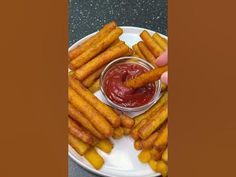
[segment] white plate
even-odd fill
[[[105,162],[101,170],[95,170],[84,158],[77,154],[71,146],[69,146],[69,156],[77,163],[82,167],[93,173],[103,176],[112,177],[150,177],[159,176],[160,174],[155,172],[150,168],[148,164],[142,164],[138,158],[138,154],[141,152],[134,149],[134,142],[132,138],[126,136],[119,140],[115,140],[111,139],[114,145],[114,147],[111,153],[107,154],[97,149],[99,153],[103,157]],[[147,30],[151,35],[155,32],[153,31],[142,28],[128,26],[124,26],[120,27],[125,31],[120,37],[121,40],[125,41],[125,43],[131,47],[142,39],[139,36],[142,31]],[[80,40],[71,46],[68,50],[71,50],[90,37],[97,32],[89,35]],[[100,90],[94,94],[102,101],[107,103]],[[141,113],[142,112],[136,113],[138,112],[129,114],[132,117]],[[166,38],[166,36],[162,35],[161,36]]]

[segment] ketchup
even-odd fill
[[[107,72],[104,78],[103,84],[104,86],[104,91],[109,99],[113,102],[121,106],[126,107],[138,107],[147,104],[153,97],[155,93],[156,87],[155,83],[150,83],[138,89],[128,88],[122,84],[127,80],[132,79],[143,73],[147,72],[149,70],[144,67],[138,64],[130,63],[121,63],[123,64],[118,64],[114,66],[109,70]]]

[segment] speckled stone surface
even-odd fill
[[[167,35],[167,0],[69,0],[69,46],[85,36],[100,29],[104,24],[112,20],[116,20],[119,25],[130,26],[134,26],[141,27],[153,30],[161,33]],[[69,177],[97,177],[97,176],[88,172],[80,167],[73,161],[69,158],[68,164],[69,166]]]

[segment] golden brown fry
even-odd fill
[[[97,79],[88,89],[93,93],[94,93],[100,89],[100,79]]]
[[[96,137],[100,139],[102,139],[105,137],[99,132],[98,132],[87,118],[77,110],[69,103],[68,106],[68,113],[70,117],[74,120],[78,122],[84,127],[88,130]]]
[[[135,117],[135,127],[144,119],[146,119],[150,117],[153,112],[157,112],[163,104],[164,105],[168,100],[168,92],[164,92],[156,103],[148,110],[142,114],[138,115],[140,116]]]
[[[81,155],[82,155],[88,150],[90,146],[87,144],[83,142],[79,139],[77,138],[73,135],[69,133],[68,136],[68,141],[71,146],[72,146],[75,151]]]
[[[165,104],[159,109],[158,114],[152,115],[154,117],[152,117],[138,130],[139,136],[140,137],[143,139],[145,139],[149,136],[156,130],[167,120],[168,114],[168,108],[167,104]]]
[[[167,146],[162,155],[162,160],[166,162],[167,164],[168,160],[168,148]]]
[[[77,57],[81,54],[87,50],[92,46],[90,45],[94,45],[99,41],[100,41],[114,29],[116,28],[117,24],[113,21],[105,25],[104,26],[100,31],[90,38],[76,48],[70,51],[69,52],[69,58],[72,59],[76,58]]]
[[[104,163],[104,159],[99,155],[95,149],[96,148],[90,148],[84,155],[85,159],[96,169],[98,170],[99,169],[103,166]]]
[[[124,135],[129,135],[131,131],[131,129],[129,128],[123,128],[124,130]]]
[[[141,146],[141,141],[140,140],[136,140],[135,142],[134,140],[134,146],[136,150],[140,150],[143,149],[142,144]]]
[[[161,161],[150,160],[149,162],[149,166],[156,172],[157,172],[161,173],[163,177],[166,177],[168,174],[168,166],[166,165],[164,161],[160,160]]]
[[[148,121],[147,119],[143,119],[137,126],[132,129],[131,133],[130,133],[133,139],[136,140],[139,138],[139,133],[138,132],[141,127]]]
[[[141,146],[145,149],[149,149],[153,147],[153,145],[159,134],[158,132],[154,132],[154,133],[147,138],[148,139],[142,140],[140,142]]]
[[[94,57],[104,50],[109,47],[112,43],[113,42],[119,38],[119,37],[123,32],[123,31],[120,27],[117,28],[109,33],[106,37],[101,40],[95,45],[93,45],[87,50],[70,62],[70,69],[74,70],[80,67],[89,61]]]
[[[160,133],[158,137],[154,143],[154,147],[158,150],[163,150],[163,148],[165,148],[168,143],[168,128],[167,123],[164,128],[160,131]]]
[[[119,44],[124,41],[121,41],[118,37],[118,39],[114,41],[111,45],[111,47]]]
[[[112,142],[108,139],[102,139],[104,140],[100,140],[98,143],[97,145],[96,143],[96,147],[103,151],[103,152],[110,153],[113,148],[113,146]]]
[[[104,68],[105,67],[103,67],[99,69],[90,75],[84,80],[83,80],[82,84],[86,87],[88,88],[89,87],[99,78]]]
[[[93,59],[81,67],[77,70],[75,72],[75,76],[78,80],[82,80],[86,78],[89,75],[106,64],[115,59],[126,54],[128,52],[129,48],[126,44],[122,43],[122,44],[112,47],[111,47]]]
[[[137,44],[140,50],[144,56],[146,60],[152,64],[152,65],[156,67],[157,66],[156,63],[156,58],[155,57],[151,52],[141,40],[140,42],[137,43],[139,44]]]
[[[69,131],[70,133],[84,142],[89,144],[92,145],[95,143],[94,139],[90,132],[86,131],[80,125],[76,124],[76,122],[70,118],[68,118],[68,125]]]
[[[129,56],[133,55],[134,52],[133,51],[130,47],[128,51],[124,56]]]
[[[123,137],[124,135],[124,129],[121,127],[117,127],[119,128],[115,128],[112,136],[114,139],[119,139]]]
[[[70,87],[69,86],[68,91],[69,102],[77,109],[83,114],[84,114],[97,130],[101,133],[106,137],[108,137],[112,135],[113,133],[113,129],[111,126],[101,114],[93,107],[79,95]]]
[[[157,33],[155,33],[152,37],[152,38],[163,50],[164,51],[167,49],[168,45],[166,41]]]
[[[145,59],[144,55],[142,53],[137,44],[136,44],[132,46],[133,49],[135,54],[140,58]]]
[[[148,150],[142,150],[140,154],[139,153],[138,157],[140,161],[140,162],[145,163],[149,162],[151,159],[151,154],[150,150],[146,149]]]
[[[102,102],[94,95],[87,89],[77,80],[70,77],[69,78],[69,84],[77,93],[78,94],[89,103],[94,106],[95,109],[99,112],[111,123],[113,127],[119,127],[120,125],[120,117],[108,106]]]
[[[120,115],[121,121],[121,126],[125,128],[130,128],[131,129],[133,127],[134,123],[134,119],[133,119],[128,116],[124,114],[122,114]]]
[[[168,167],[166,163],[162,160],[158,160],[160,161],[157,161],[156,166],[156,172],[160,172],[162,176],[163,177],[169,176],[168,175]]]
[[[157,150],[154,148],[152,149],[151,150],[151,158],[154,160],[160,160],[162,156],[162,151]]]
[[[163,50],[154,40],[149,33],[145,30],[140,34],[140,36],[144,42],[145,44],[151,52],[156,58],[163,52]]]
[[[143,86],[144,86],[149,83],[154,82],[160,79],[161,75],[168,70],[168,66],[166,64],[165,66],[159,67],[142,74],[133,79],[128,80],[124,82],[125,86],[132,88],[139,88]]]
[[[149,165],[152,169],[153,171],[157,172],[157,167],[156,169],[157,163],[158,162],[152,159],[148,162],[149,164]]]

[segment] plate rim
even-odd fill
[[[98,170],[95,169],[80,161],[74,156],[70,150],[71,147],[68,143],[68,154],[71,159],[77,164],[81,167],[90,172],[96,175],[100,175],[106,177],[117,177],[112,174],[107,174]],[[168,37],[165,35],[160,33],[146,28],[131,26],[118,26],[123,29],[145,30],[152,33],[157,33],[161,35],[163,37],[167,39]],[[85,36],[74,43],[68,48],[68,51],[70,51],[77,46],[78,46],[81,41],[85,40],[98,32],[99,31],[96,31],[92,33]],[[161,174],[159,173],[155,173],[150,175],[138,176],[139,177],[154,177],[161,176]],[[124,175],[123,177],[125,177]],[[128,177],[130,177],[129,175]]]

